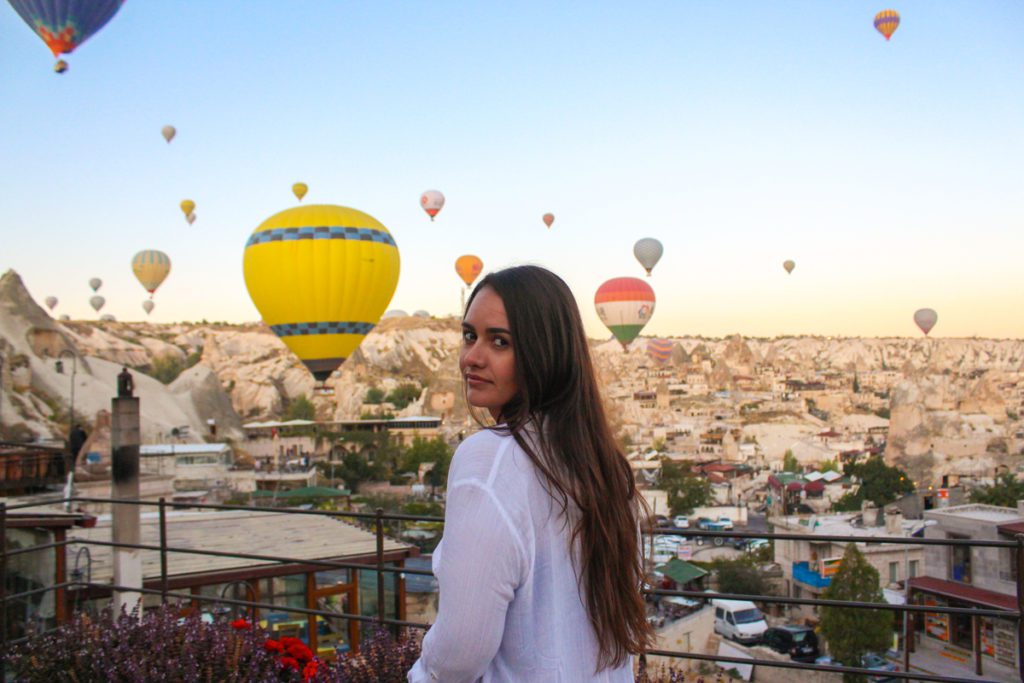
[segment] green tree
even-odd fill
[[[667,458],[661,458],[660,487],[668,493],[668,504],[673,515],[691,514],[695,508],[706,505],[711,499],[711,484],[706,478],[694,474],[689,463],[677,463]]]
[[[165,385],[172,382],[186,369],[183,361],[173,354],[165,354],[154,358],[151,366],[150,375]]]
[[[419,438],[414,439],[413,444],[401,454],[398,471],[416,472],[422,463],[434,463],[434,467],[426,482],[434,487],[443,485],[447,477],[448,471],[452,456],[452,449],[442,438],[438,437],[430,440]]]
[[[399,410],[403,409],[411,403],[419,398],[422,392],[422,388],[419,385],[410,383],[403,383],[390,392],[387,397],[387,401],[393,404]]]
[[[285,421],[300,419],[313,421],[316,417],[316,408],[312,401],[305,395],[301,395],[290,401],[284,412],[283,419]]]
[[[837,459],[829,459],[831,460],[826,460],[819,463],[819,471],[823,473],[829,471],[833,471],[838,473],[842,473],[842,469],[839,465]]]
[[[838,511],[849,511],[860,510],[863,501],[868,500],[880,508],[896,500],[906,494],[914,491],[913,483],[904,471],[894,466],[887,466],[881,456],[874,456],[863,462],[847,464],[844,472],[849,476],[856,476],[861,484],[856,492],[846,494],[835,503],[834,508]]]
[[[861,387],[858,374],[855,371],[855,376],[854,376],[852,389],[854,393],[860,393]]]
[[[971,502],[1015,508],[1019,500],[1024,500],[1024,482],[1017,479],[1014,473],[1007,472],[1000,474],[993,485],[983,486],[971,492],[970,497]]]
[[[820,610],[821,619],[820,624],[821,632],[828,644],[829,651],[835,660],[849,666],[859,666],[863,655],[875,651],[884,651],[892,641],[893,617],[891,611],[855,608],[829,607],[822,606]],[[846,548],[838,571],[821,597],[832,600],[884,603],[878,572],[864,557],[855,544],[849,543]],[[846,683],[859,683],[866,680],[863,676],[844,674],[843,678]]]
[[[783,466],[783,472],[799,472],[800,468],[799,464],[791,449],[787,449],[784,455]]]
[[[363,402],[367,404],[372,404],[376,405],[382,403],[386,396],[384,391],[377,387],[371,387],[367,392]]]
[[[663,438],[659,438],[652,441],[651,448],[656,451],[661,452],[665,451],[667,448],[667,441]]]
[[[769,595],[769,587],[764,574],[754,557],[745,555],[734,559],[718,558],[712,561],[711,568],[717,575],[719,592],[730,593],[750,595]]]
[[[344,480],[347,487],[353,493],[357,492],[362,482],[380,480],[380,468],[374,464],[370,463],[366,456],[361,453],[346,453],[342,458],[341,463],[330,466],[330,477],[335,478],[340,478]]]

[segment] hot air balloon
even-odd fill
[[[445,197],[440,191],[434,190],[428,190],[421,195],[420,200],[421,206],[430,217],[432,222],[445,203]]]
[[[164,253],[156,250],[145,250],[137,253],[132,260],[132,270],[136,277],[151,296],[166,278],[171,268],[170,258]]]
[[[99,295],[95,295],[89,299],[90,306],[91,305],[97,313],[105,304],[105,298]]]
[[[100,318],[101,321],[108,322],[116,322],[116,317],[111,314],[103,314]]]
[[[644,238],[637,241],[634,246],[634,254],[636,258],[646,270],[648,277],[651,275],[652,270],[662,256],[663,252],[663,247],[659,240],[651,238]]]
[[[652,316],[655,305],[655,296],[652,288],[640,279],[629,277],[621,277],[609,280],[600,286],[595,295],[595,305],[599,318],[609,329],[625,350],[632,341],[636,338]]]
[[[300,182],[293,184],[292,189],[293,193],[297,198],[300,202],[308,192],[308,187],[305,183]]]
[[[53,296],[49,296],[45,298],[45,303],[49,310],[51,311],[55,308],[58,303],[57,297]]]
[[[365,336],[379,321],[396,290],[400,266],[399,250],[388,230],[372,216],[351,208],[331,205],[307,205],[286,210],[267,218],[250,236],[244,251],[243,272],[249,294],[265,322],[306,366],[321,383],[353,353]]]
[[[63,54],[69,54],[98,31],[115,15],[125,0],[9,0],[11,5],[28,25],[44,42],[56,58]],[[54,70],[61,74],[67,67],[66,62],[59,60]],[[62,62],[64,68],[59,68]]]
[[[927,336],[936,323],[938,317],[935,310],[928,308],[918,309],[914,314],[914,321],[924,334]]]
[[[176,134],[176,130],[174,126],[168,125],[162,126],[161,133],[168,144],[172,141]]]
[[[555,218],[552,213],[545,213],[542,218],[543,221],[549,229],[552,225]]]
[[[147,299],[142,302],[142,307],[148,316],[151,313],[155,306],[155,303],[151,300]]]
[[[791,274],[795,267],[795,262],[792,260],[786,260],[783,264],[784,269]]]
[[[647,354],[658,363],[663,364],[667,363],[671,358],[673,348],[674,344],[671,340],[654,338],[648,341],[647,348]]]
[[[190,225],[194,224],[194,223],[196,219],[196,214],[193,212],[191,212],[186,215],[186,220]]]
[[[189,199],[185,199],[180,202],[180,207],[183,213],[187,218],[189,214],[193,213],[196,205],[195,202]]]
[[[476,255],[463,255],[458,258],[455,263],[455,269],[458,275],[468,287],[473,283],[482,271],[483,263]]]
[[[70,321],[70,316],[67,314],[62,314],[58,317],[61,322],[65,322]]]
[[[900,22],[900,15],[894,10],[888,9],[882,11],[875,15],[874,22],[874,26],[885,38],[888,41],[899,26]]]
[[[89,285],[94,292],[98,291],[98,290],[103,284],[101,279],[94,277],[89,280]]]

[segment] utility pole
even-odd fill
[[[112,400],[111,446],[112,450],[112,500],[138,501],[140,495],[139,472],[140,442],[140,418],[139,399],[132,395],[133,381],[126,367],[118,376],[118,396]],[[123,588],[114,592],[114,609],[116,615],[122,608],[130,612],[138,606],[141,619],[141,593],[130,589],[143,587],[141,549],[113,547],[114,584]],[[140,526],[140,506],[136,504],[116,503],[112,504],[112,542],[137,545],[141,543]]]

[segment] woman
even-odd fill
[[[631,655],[643,651],[652,639],[640,587],[644,578],[638,532],[640,503],[630,469],[614,439],[606,419],[580,315],[568,286],[551,271],[523,265],[487,275],[473,291],[464,318],[460,365],[469,405],[487,410],[497,424],[470,437],[457,450],[449,472],[445,532],[432,560],[440,588],[439,613],[423,642],[422,655],[408,675],[409,682],[520,682],[633,681]]]

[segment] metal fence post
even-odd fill
[[[7,517],[6,502],[0,500],[0,680],[6,680],[6,665],[8,634],[7,621],[8,607],[6,597],[7,567],[7,557],[6,528]]]
[[[167,605],[168,581],[167,550],[166,515],[166,502],[164,497],[159,497],[159,535],[161,578],[161,605]]]
[[[385,598],[384,583],[383,579],[384,575],[384,546],[383,523],[383,508],[379,507],[376,510],[376,548],[377,570],[377,592],[378,612],[377,616],[379,628],[383,628],[383,621],[385,617]]]
[[[1016,540],[1017,546],[1015,550],[1016,554],[1016,581],[1018,618],[1017,619],[1017,661],[1020,680],[1024,683],[1024,534],[1016,534]]]

